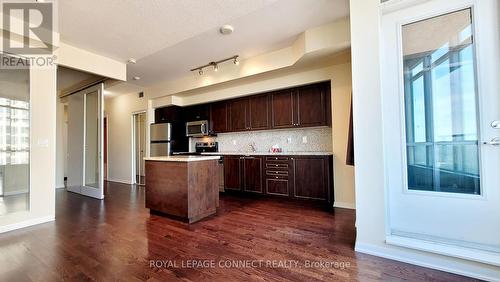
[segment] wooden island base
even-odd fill
[[[146,177],[146,208],[150,209],[152,213],[161,214],[190,223],[193,223],[216,213],[219,200],[219,193],[218,189],[219,177],[217,165],[219,161],[215,158],[203,157],[198,158],[176,157],[166,157],[160,160],[151,158],[146,159],[145,169]]]

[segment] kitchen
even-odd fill
[[[317,203],[331,209],[334,203],[332,138],[331,119],[331,81],[321,82],[260,93],[239,98],[195,105],[186,107],[172,106],[155,108],[155,123],[151,125],[151,157],[146,159],[146,207],[171,215],[180,216],[166,208],[180,201],[175,196],[184,188],[176,182],[174,187],[167,187],[168,179],[162,182],[165,187],[159,187],[157,180],[158,174],[152,172],[161,161],[193,163],[199,157],[199,161],[208,161],[207,156],[220,156],[218,172],[210,176],[217,180],[219,191],[245,197],[258,195],[279,200],[286,199]],[[163,204],[149,204],[151,198],[158,200],[159,191],[170,190],[171,194],[159,193],[165,197]],[[214,187],[206,187],[207,194],[212,194]],[[162,144],[158,132],[165,132]],[[213,208],[219,203],[212,203],[212,211],[206,215],[214,214]],[[185,217],[189,222],[193,222],[193,218]]]

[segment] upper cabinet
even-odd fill
[[[295,126],[295,119],[294,117],[295,113],[294,109],[295,91],[294,89],[290,90],[285,90],[273,93],[270,95],[271,113],[272,111],[271,118],[272,124],[272,128],[289,128]]]
[[[229,131],[228,120],[228,104],[225,100],[220,102],[216,102],[211,104],[210,107],[210,119],[211,133],[222,133],[227,132]]]
[[[209,118],[209,110],[210,106],[207,104],[199,104],[201,105],[196,105],[185,107],[183,110],[184,115],[184,119],[186,122],[204,120],[208,120]]]
[[[270,128],[270,114],[269,95],[265,94],[266,95],[260,95],[252,96],[248,98],[248,108],[247,112],[248,128],[250,130],[261,130]]]
[[[331,114],[330,107],[330,95],[327,95],[327,90],[329,94],[329,87],[326,83],[322,83],[298,88],[295,95],[296,103],[295,101],[296,108],[295,113],[295,126],[302,127],[308,127],[328,125],[330,124]]]
[[[272,128],[310,127],[330,125],[331,116],[330,93],[328,83],[320,83],[296,88],[279,91],[271,94],[271,112]]]
[[[248,98],[244,98],[242,99],[231,100],[228,102],[229,116],[229,130],[233,132],[237,131],[241,131],[248,130],[248,122],[247,118],[248,106]]]
[[[186,121],[206,120],[210,121],[211,134],[230,132],[287,128],[325,126],[331,125],[331,105],[330,82],[324,82],[277,91],[269,93],[254,95],[247,97],[192,106],[182,108],[182,120]],[[173,119],[178,119],[180,107],[174,106],[155,110],[155,122],[169,122]]]
[[[229,121],[229,131],[262,130],[270,128],[269,94],[264,95],[259,95],[242,98],[228,101]]]

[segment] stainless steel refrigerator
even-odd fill
[[[172,154],[172,123],[154,123],[156,124],[151,124],[150,129],[150,156],[154,157],[159,156],[168,156]]]

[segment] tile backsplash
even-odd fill
[[[196,142],[209,141],[215,141],[219,143],[219,152],[246,152],[251,151],[250,144],[254,145],[257,152],[268,152],[273,145],[277,145],[283,149],[283,152],[332,152],[332,128],[328,127],[318,127],[316,128],[290,129],[242,132],[238,132],[218,134],[218,137],[191,138],[190,148],[194,151],[194,146]]]

